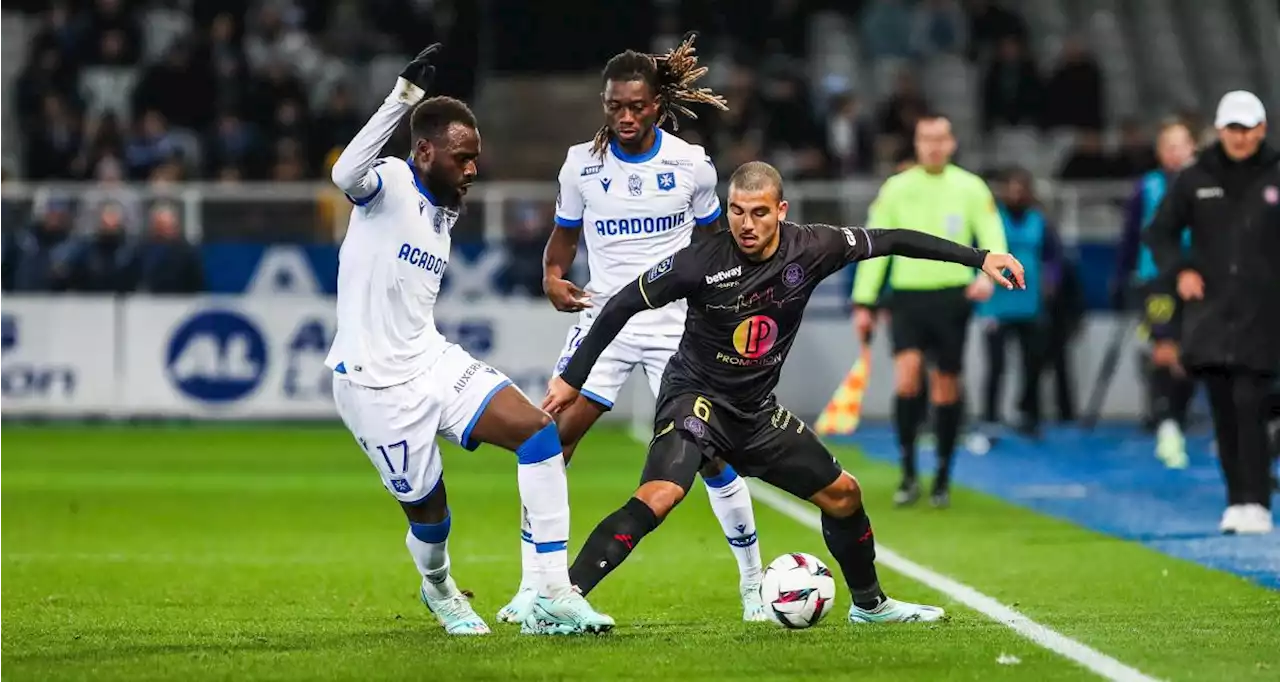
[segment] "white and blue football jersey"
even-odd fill
[[[337,330],[326,364],[361,386],[383,387],[404,383],[430,368],[432,362],[450,345],[436,327],[434,309],[450,254],[451,232],[459,213],[437,205],[406,158],[386,157],[375,162],[368,173],[375,173],[373,194],[351,199],[355,206],[340,250],[337,289]]]
[[[703,148],[658,129],[652,149],[640,155],[628,155],[616,142],[609,144],[602,158],[591,153],[591,141],[569,147],[560,175],[555,221],[558,226],[585,230],[590,280],[584,289],[592,295],[592,308],[582,312],[584,327],[614,294],[659,262],[690,243],[695,225],[707,225],[719,219],[722,209],[716,192],[717,170]],[[678,335],[682,332],[687,305],[681,300],[662,308],[639,313],[629,321],[626,330]]]

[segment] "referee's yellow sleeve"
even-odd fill
[[[972,230],[977,242],[978,247],[992,252],[1003,253],[1007,252],[1008,247],[1003,222],[997,209],[994,197],[985,183],[978,179],[978,188],[974,195],[978,205],[971,207]]]

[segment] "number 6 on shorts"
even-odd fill
[[[711,414],[711,402],[701,395],[695,398],[693,406],[693,413],[698,419],[704,422],[710,422]]]

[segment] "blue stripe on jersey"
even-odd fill
[[[637,164],[646,162],[652,159],[659,153],[662,144],[664,132],[660,129],[655,129],[655,136],[653,145],[648,151],[635,155],[629,154],[623,150],[619,143],[615,139],[610,141],[610,149],[613,155],[621,161],[628,163]]]
[[[418,190],[433,206],[438,207],[440,205],[435,198],[422,181],[411,156],[406,161]]]
[[[571,228],[581,228],[584,222],[582,218],[574,220],[562,217],[563,216],[556,215],[554,219],[555,224],[560,227]]]
[[[720,206],[717,206],[715,211],[706,217],[700,218],[695,217],[696,224],[703,226],[713,223],[722,215],[722,210]]]
[[[355,198],[348,194],[343,193],[349,201],[357,207],[361,207],[365,206],[374,200],[383,189],[383,180],[380,174],[375,170],[375,174],[377,177],[377,184],[373,192],[366,197],[360,198]]]

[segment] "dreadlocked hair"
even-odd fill
[[[685,105],[692,104],[706,104],[722,111],[728,110],[726,99],[705,87],[694,87],[694,83],[708,72],[708,68],[699,65],[694,42],[697,33],[689,32],[676,47],[662,55],[647,54],[629,50],[615,55],[606,65],[602,75],[604,81],[642,80],[657,94],[659,113],[656,125],[660,126],[670,119],[673,131],[679,131],[679,116],[697,120],[697,115]],[[612,136],[609,125],[600,128],[594,137],[592,151],[593,155],[602,156]]]

